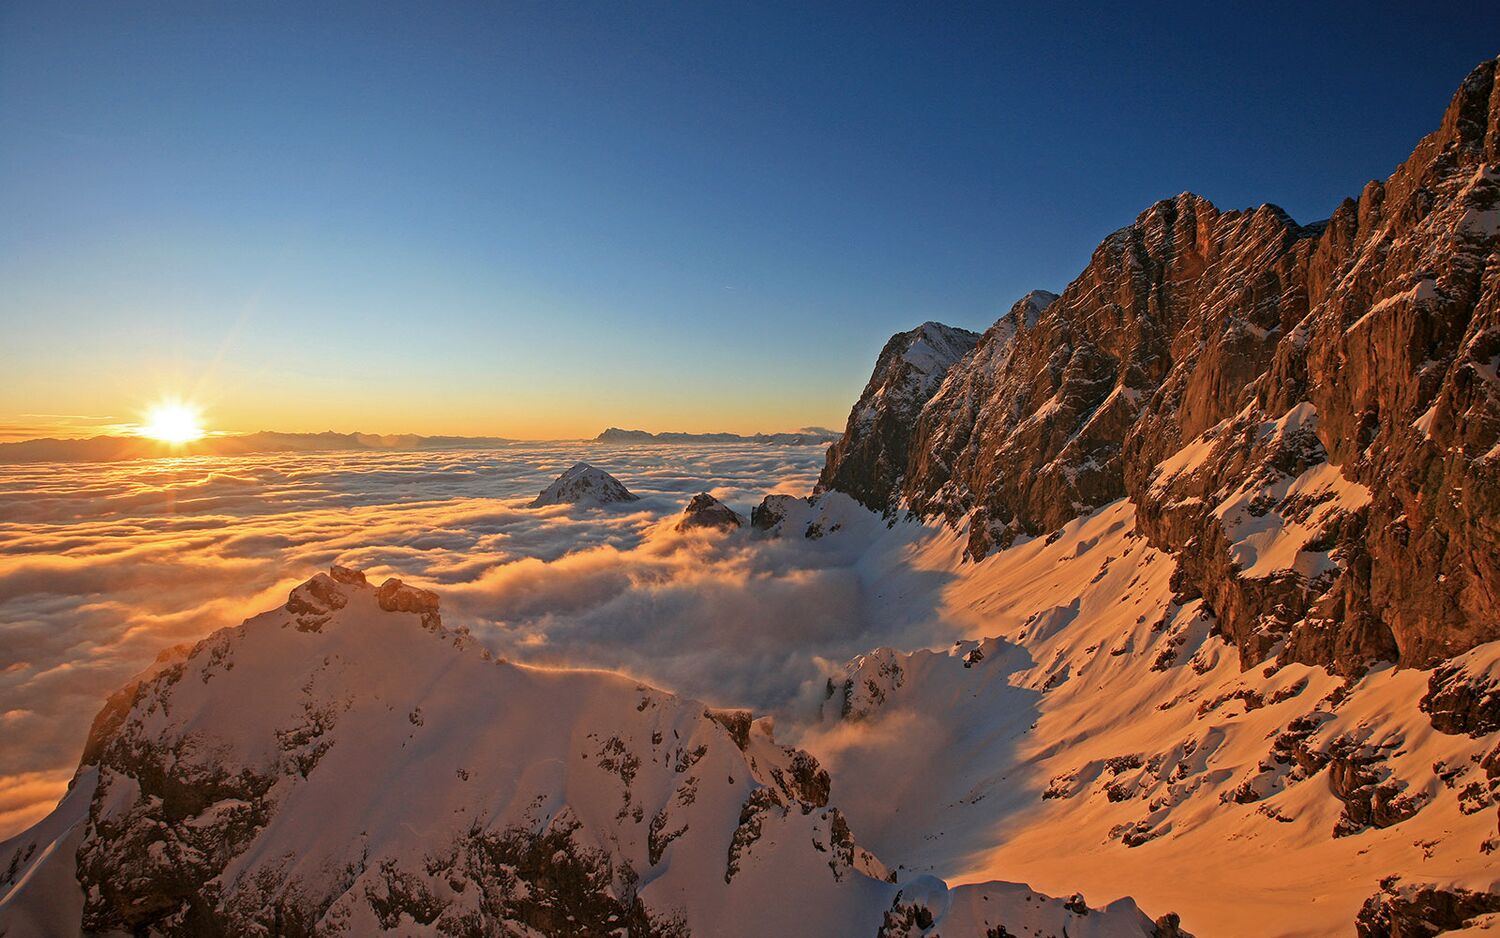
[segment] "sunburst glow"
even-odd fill
[[[145,423],[136,431],[142,436],[170,443],[185,443],[202,438],[205,434],[199,409],[192,405],[176,401],[155,404],[145,413]]]

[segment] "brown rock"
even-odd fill
[[[708,528],[726,530],[738,529],[744,525],[744,519],[727,506],[708,493],[699,493],[690,500],[676,526],[676,530],[685,531],[697,528]]]
[[[359,570],[334,564],[330,569],[330,576],[336,582],[349,585],[366,585],[367,581],[364,573]]]
[[[1400,884],[1398,876],[1391,876],[1381,881],[1381,890],[1366,901],[1356,919],[1356,931],[1359,938],[1430,938],[1443,932],[1461,928],[1472,917],[1500,910],[1500,895],[1457,888],[1445,888],[1430,884]]]
[[[377,600],[382,610],[418,613],[435,613],[439,611],[440,599],[438,595],[430,591],[405,585],[400,579],[389,578],[376,591]]]
[[[1430,676],[1428,692],[1420,701],[1421,710],[1428,713],[1433,726],[1441,732],[1478,738],[1500,729],[1500,676],[1490,671],[1465,667],[1466,662],[1461,659],[1440,665]]]
[[[888,345],[841,441],[832,447],[819,486],[846,492],[872,508],[968,523],[968,555],[979,558],[1022,534],[1038,536],[1121,497],[1135,502],[1139,527],[1157,547],[1173,552],[1190,592],[1201,595],[1247,666],[1273,655],[1357,674],[1377,659],[1424,667],[1500,636],[1500,438],[1500,83],[1492,60],[1466,78],[1435,132],[1385,182],[1373,182],[1324,222],[1301,226],[1275,206],[1228,212],[1191,193],[1158,203],[1100,244],[1087,267],[1056,301],[1030,314],[1002,317],[920,405],[911,394],[894,407],[881,399],[895,349]],[[1236,498],[1250,514],[1284,526],[1309,523],[1295,569],[1245,571],[1246,558],[1215,511]],[[1309,472],[1319,491],[1304,496],[1293,483]]]

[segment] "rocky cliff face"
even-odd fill
[[[971,332],[929,321],[912,330],[892,336],[880,354],[872,376],[851,413],[844,435],[829,448],[827,461],[817,485],[817,491],[841,490],[873,510],[885,512],[895,504],[907,463],[915,420],[953,366],[974,349],[981,336]]]
[[[1274,655],[1355,672],[1378,658],[1425,666],[1500,635],[1500,271],[1500,86],[1492,60],[1466,78],[1437,129],[1387,181],[1371,183],[1324,222],[1301,226],[1274,206],[1227,212],[1190,193],[1157,204],[1103,242],[1082,274],[1027,324],[1013,311],[991,328],[922,405],[873,407],[902,336],[891,340],[841,442],[831,448],[821,482],[878,509],[903,508],[967,528],[969,556],[979,558],[1022,535],[1039,536],[1115,500],[1129,497],[1151,542],[1176,554],[1184,599],[1202,596],[1246,664]]]

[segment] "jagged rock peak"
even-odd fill
[[[376,591],[377,602],[383,610],[390,612],[409,612],[423,614],[435,614],[439,612],[440,600],[438,595],[431,591],[410,586],[395,578],[388,578]]]
[[[355,595],[371,593],[379,608],[387,612],[406,612],[419,614],[424,627],[431,629],[441,628],[439,596],[431,591],[407,585],[397,578],[389,578],[377,588],[369,584],[363,571],[335,564],[327,574],[319,573],[291,590],[284,608],[294,616],[293,623],[300,632],[320,632],[338,610],[344,609]]]
[[[1008,315],[1018,317],[1020,323],[1023,328],[1028,328],[1034,325],[1038,317],[1053,303],[1059,298],[1058,294],[1044,290],[1032,290],[1015,303]]]
[[[956,363],[971,352],[981,337],[974,332],[927,321],[912,330],[894,335],[883,348],[870,378],[850,416],[843,436],[830,447],[825,465],[815,491],[840,489],[874,510],[887,511],[895,506],[891,494],[905,467],[911,428],[916,416]]]
[[[935,386],[934,382],[939,381],[949,368],[969,351],[977,341],[978,333],[932,321],[926,321],[914,329],[893,337],[885,348],[890,349],[894,346],[899,349],[899,359],[928,385]]]
[[[1500,65],[1500,57],[1480,64],[1465,78],[1450,103],[1436,136],[1439,145],[1447,146],[1455,144],[1480,153],[1488,160],[1500,160],[1500,81],[1496,80]]]
[[[562,474],[530,503],[532,508],[563,504],[575,504],[591,506],[635,501],[639,498],[610,474],[585,462],[578,462]]]
[[[677,531],[685,531],[697,528],[711,528],[727,530],[737,529],[744,525],[744,519],[738,514],[709,493],[699,493],[693,497],[685,508],[676,526]]]

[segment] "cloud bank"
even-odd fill
[[[768,492],[809,492],[823,458],[820,447],[686,446],[609,447],[543,444],[478,452],[312,454],[78,465],[0,466],[0,733],[0,838],[14,832],[52,806],[76,764],[90,722],[105,697],[169,646],[198,638],[283,602],[290,588],[333,562],[364,568],[375,579],[393,575],[441,592],[446,624],[466,626],[498,654],[540,664],[610,668],[718,704],[796,713],[817,706],[828,669],[893,633],[930,619],[929,590],[906,587],[902,596],[882,594],[880,565],[860,549],[870,538],[767,539],[746,531],[677,533],[670,522],[694,492],[708,491],[745,515]],[[642,501],[605,509],[525,507],[536,492],[577,459],[586,459],[619,477]],[[872,514],[857,523],[881,527]]]

